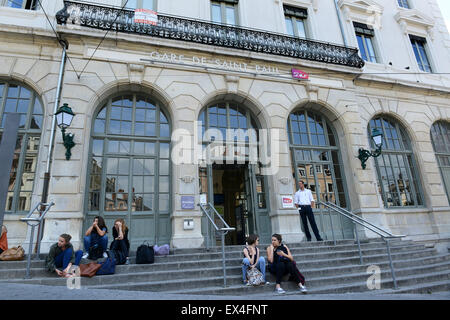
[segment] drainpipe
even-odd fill
[[[345,47],[346,46],[348,46],[348,42],[344,31],[344,27],[343,25],[341,13],[338,4],[338,0],[334,0],[335,4],[335,6],[339,23],[340,27],[341,34],[344,42]]]
[[[52,119],[50,140],[49,143],[49,148],[47,158],[46,170],[44,176],[44,181],[42,195],[41,199],[41,203],[47,203],[49,185],[51,165],[51,159],[53,151],[54,145],[54,141],[56,121],[56,114],[60,100],[60,96],[64,73],[66,58],[66,51],[68,47],[68,43],[64,40],[59,41],[63,48],[62,53],[60,65],[59,75],[57,87],[55,95],[55,100]],[[35,251],[37,252],[41,240],[45,221],[42,221],[42,228],[39,224],[38,235]],[[40,209],[40,215],[45,210],[45,206]]]

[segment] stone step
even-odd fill
[[[131,282],[109,285],[89,286],[89,288],[115,290],[125,290],[182,293],[192,293],[196,290],[202,294],[219,294],[219,290],[213,290],[209,287],[220,287],[223,283],[223,278],[219,277],[205,277],[196,279],[171,280],[154,282],[143,282],[135,283]],[[336,284],[332,285],[332,291],[326,279],[317,278],[308,280],[308,284],[310,292],[318,293],[347,292],[347,287],[351,287],[353,292],[367,291],[367,286],[366,281],[369,275],[365,274],[350,277],[347,275],[334,277]],[[432,272],[424,274],[416,274],[400,277],[401,272],[399,269],[398,283],[405,286],[419,282],[439,281],[443,280],[450,279],[450,270],[447,265],[447,269],[443,271]],[[232,294],[238,295],[241,294],[249,294],[242,290],[255,289],[259,288],[252,288],[242,285],[242,281],[240,276],[230,276],[227,280],[228,285],[237,287],[240,285],[241,289],[237,292],[226,292],[227,295]],[[393,286],[392,279],[387,277],[383,278],[383,271],[382,274],[382,288]],[[292,282],[284,282],[282,285],[290,290],[296,290],[296,285]],[[270,290],[270,287],[274,288],[274,283],[270,285],[261,286],[262,290]],[[317,286],[318,283],[324,283],[329,286]],[[430,267],[429,270],[434,271]]]
[[[310,253],[313,260],[315,254],[334,254],[338,255],[342,253],[348,255],[352,253],[358,252],[357,246],[353,245],[346,245],[342,247],[324,246],[318,252],[316,247],[305,247],[305,251],[294,247],[291,252],[294,256],[298,256],[304,260],[309,260],[308,256],[301,256],[299,255]],[[185,254],[177,254],[166,256],[155,256],[155,263],[164,263],[186,261],[211,260],[221,260],[222,256],[221,253],[211,253],[203,252],[205,253]],[[27,260],[21,261],[4,261],[0,262],[0,270],[7,269],[26,268]],[[363,254],[367,254],[369,250],[386,250],[385,247],[379,247],[372,243],[367,244],[362,244],[362,250]],[[394,245],[392,247],[393,252],[398,249],[407,250],[403,248],[412,248],[413,246],[417,248],[424,248],[424,245],[410,244]],[[240,251],[226,253],[226,259],[229,260],[235,258],[242,257],[242,246]],[[44,260],[31,260],[31,268],[42,267],[44,266]],[[130,255],[130,261],[135,263],[135,257]],[[264,256],[266,255],[264,251]]]
[[[122,265],[116,266],[116,274],[124,274],[149,273],[154,274],[155,272],[162,271],[168,272],[173,271],[182,273],[185,270],[219,268],[222,270],[222,265],[221,261],[208,261],[207,263],[196,261],[191,262],[162,264],[164,263],[157,263],[149,265]],[[307,262],[298,265],[300,269],[306,276],[314,275],[318,273],[325,275],[332,275],[341,273],[362,272],[366,270],[368,265],[352,264],[346,264],[329,267],[330,266],[312,266]],[[393,263],[395,268],[400,268],[408,266],[423,265],[447,261],[450,261],[450,255],[446,255],[431,256],[430,258],[408,259],[398,261]],[[25,271],[22,267],[18,269],[12,269],[0,270],[0,279],[23,279],[25,275]],[[56,275],[46,272],[43,267],[40,268],[34,268],[30,270],[32,278],[54,278]],[[232,261],[227,261],[227,268],[241,271],[241,259],[235,259]],[[389,267],[387,260],[382,262],[376,264],[381,267]]]
[[[180,270],[196,268],[212,268],[222,266],[222,259],[201,261],[197,260],[192,261],[172,262],[158,262],[154,264],[135,265],[121,266],[117,266],[117,273],[121,273],[121,269],[125,272],[154,272],[160,270]],[[355,264],[359,264],[359,257],[357,251],[353,251],[353,256],[349,257],[335,257],[331,260],[329,255],[321,256],[322,259],[314,258],[307,260],[301,255],[294,255],[294,259],[301,265],[301,268],[314,268],[327,266],[334,267],[342,265]],[[10,279],[16,277],[23,278],[25,274],[26,264],[17,265],[12,263],[15,268],[7,269],[0,269],[0,280],[5,279]],[[394,257],[398,254],[406,252],[415,255],[425,256],[434,254],[434,249],[404,251],[407,249],[416,249],[419,247],[412,246],[408,247],[393,248],[392,253]],[[52,275],[45,272],[43,261],[32,264],[32,277],[40,276],[43,277],[51,277]],[[364,255],[364,263],[368,263],[371,259],[383,257],[387,254],[382,251],[370,249],[371,253],[377,253],[368,256],[366,251]],[[227,259],[226,264],[230,266],[240,267],[242,261],[242,257],[231,259]],[[13,270],[9,274],[8,270]],[[346,251],[345,255],[349,254]]]
[[[306,283],[309,293],[318,293],[322,294],[329,293],[341,293],[369,291],[367,284],[368,274],[360,274],[362,275],[349,277],[347,275],[330,278],[326,277],[311,279],[306,278]],[[423,272],[418,273],[416,268],[408,268],[396,270],[397,283],[400,288],[416,285],[418,287],[425,285],[431,281],[441,282],[450,280],[450,263],[439,264],[422,269]],[[207,288],[197,288],[168,291],[166,293],[204,294],[225,295],[249,295],[274,291],[275,285],[274,278],[270,277],[271,284],[257,287],[248,287],[234,281],[228,281],[229,287],[223,288],[223,282],[218,286]],[[389,270],[381,273],[381,288],[393,288],[393,281]],[[288,292],[295,294],[299,293],[296,284],[290,281],[282,282],[282,287]],[[330,279],[334,279],[333,283],[328,283]],[[386,293],[392,289],[385,289]]]
[[[427,283],[414,284],[409,286],[403,287],[396,290],[395,289],[377,290],[376,293],[384,293],[388,294],[392,293],[401,294],[430,294],[440,292],[450,292],[450,280],[442,280],[444,281],[439,281]]]

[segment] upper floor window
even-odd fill
[[[373,28],[365,24],[353,22],[359,49],[363,60],[376,63],[377,59],[374,48],[373,39],[375,35]]]
[[[416,59],[420,69],[421,70],[425,72],[432,72],[431,66],[428,57],[425,47],[426,45],[426,40],[427,39],[416,36],[410,35],[410,39]]]
[[[299,8],[283,5],[285,18],[286,28],[286,32],[291,36],[303,38],[307,37],[306,27],[307,11],[306,9]]]
[[[0,0],[0,5],[3,6],[14,8],[18,8],[30,10],[37,10],[38,5],[38,1],[36,0]]]
[[[125,2],[127,8],[141,9],[145,9],[156,10],[156,1],[158,0],[128,0],[128,3],[126,3],[126,0],[122,0],[122,5],[125,5]]]
[[[400,7],[410,9],[410,6],[408,0],[397,0],[398,4]]]
[[[219,1],[211,1],[211,18],[212,22],[219,23],[234,25],[238,24],[237,14],[237,10],[238,0],[223,0]]]

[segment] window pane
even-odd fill
[[[235,9],[236,8],[227,6],[226,9],[226,23],[228,24],[235,25],[236,23],[235,13]]]
[[[142,0],[143,2],[142,8],[153,10],[155,9],[154,6],[153,1],[155,0]]]
[[[212,22],[221,23],[221,9],[220,4],[213,4],[211,5],[212,13]]]
[[[364,39],[366,40],[366,44],[368,51],[369,61],[373,62],[377,62],[376,61],[375,53],[373,48],[372,39],[367,37]]]
[[[358,45],[360,52],[361,56],[363,60],[368,61],[367,53],[365,49],[363,40],[362,36],[358,35],[357,36]]]
[[[8,7],[17,8],[22,8],[23,2],[25,0],[8,0],[7,5]]]
[[[287,34],[291,36],[295,36],[293,27],[291,18],[287,17],[285,19],[286,26],[286,30]]]
[[[297,20],[297,24],[298,36],[302,38],[306,38],[306,33],[305,29],[304,22],[303,20]]]

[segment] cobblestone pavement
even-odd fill
[[[223,296],[201,295],[167,294],[159,292],[147,292],[135,291],[113,290],[91,289],[84,288],[71,290],[65,287],[3,283],[0,286],[0,300],[450,300],[450,292],[446,292],[427,294],[377,294],[376,292],[360,293],[334,294],[311,294],[305,295],[294,293],[289,293],[282,295],[277,295],[273,293],[256,294],[251,296]]]

